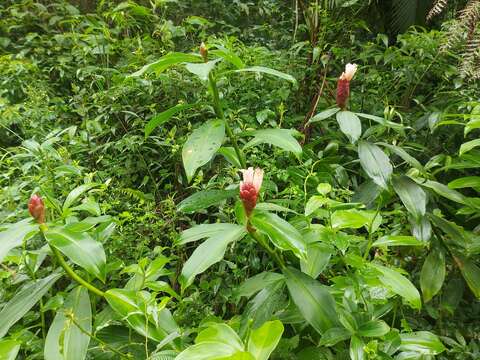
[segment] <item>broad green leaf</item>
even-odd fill
[[[163,124],[169,120],[173,116],[181,111],[191,108],[196,104],[178,104],[173,107],[158,114],[152,117],[145,126],[144,133],[145,131],[145,137],[148,137],[153,131],[157,127]]]
[[[280,249],[286,251],[290,250],[299,258],[304,259],[306,255],[306,245],[300,232],[289,223],[273,213],[256,211],[252,217],[251,220],[252,225],[260,232],[268,236],[273,244]]]
[[[330,117],[334,115],[340,111],[340,108],[336,107],[334,108],[327,109],[319,113],[312,117],[309,121],[311,123],[321,121]]]
[[[141,76],[146,73],[154,72],[158,74],[175,65],[186,62],[202,62],[203,60],[201,56],[196,54],[187,54],[183,53],[173,52],[163,56],[158,60],[152,63],[146,65],[136,72],[128,76],[131,77],[137,77]]]
[[[454,259],[462,274],[469,287],[474,295],[478,298],[480,298],[480,268],[470,259],[461,255],[455,255]]]
[[[431,236],[432,230],[431,224],[426,215],[420,219],[414,219],[413,217],[410,219],[411,223],[412,231],[412,235],[417,239],[425,243],[426,243],[430,240]]]
[[[223,59],[219,58],[205,63],[187,63],[185,64],[185,68],[191,73],[198,76],[202,81],[207,81],[208,79],[209,74],[214,68],[216,64],[217,63]]]
[[[470,176],[466,177],[458,178],[448,183],[448,187],[451,189],[466,188],[472,187],[473,188],[479,188],[480,190],[480,176]]]
[[[322,195],[315,195],[311,197],[310,197],[305,206],[305,216],[309,216],[313,214],[313,213],[324,205],[329,203],[329,199]]]
[[[293,268],[289,268],[284,270],[287,285],[291,298],[299,310],[307,321],[318,333],[322,334],[331,328],[339,325],[338,317],[335,309],[336,305],[333,297],[330,293],[328,289],[319,282],[313,279],[309,276]]]
[[[243,227],[237,226],[234,229],[233,226],[229,232],[223,232],[210,237],[200,245],[198,246],[184,265],[179,280],[183,290],[185,290],[193,281],[196,275],[203,273],[207,269],[214,264],[222,260],[228,245],[232,242],[239,240],[245,236],[246,231]]]
[[[385,147],[386,147],[392,151],[397,155],[400,157],[411,166],[416,169],[423,173],[425,172],[425,170],[422,165],[419,161],[409,154],[401,147],[389,144],[382,142],[381,142],[377,144],[379,144]]]
[[[394,177],[392,181],[394,189],[399,196],[402,202],[409,212],[417,221],[425,215],[427,199],[426,194],[422,188],[415,182],[408,177],[404,175],[399,177]]]
[[[193,227],[182,232],[179,240],[177,244],[180,245],[199,240],[204,238],[208,238],[230,233],[244,229],[244,227],[235,224],[221,223],[215,223],[211,224],[205,224],[197,225]]]
[[[371,218],[361,211],[354,209],[348,210],[338,210],[332,213],[331,219],[331,223],[332,227],[337,229],[352,228],[359,228],[370,224]]]
[[[282,336],[284,329],[283,325],[280,321],[276,320],[267,322],[257,329],[253,330],[250,334],[248,342],[248,351],[254,356],[255,360],[268,360],[271,354],[276,347]]]
[[[196,345],[197,344],[205,342],[215,342],[224,344],[230,346],[235,349],[239,351],[244,351],[244,346],[242,341],[237,334],[232,328],[227,325],[222,323],[214,324],[209,326],[204,330],[199,333],[195,340]]]
[[[328,264],[333,253],[333,250],[331,246],[323,243],[318,242],[316,243],[308,244],[307,249],[307,253],[306,260],[300,260],[301,271],[315,279],[319,276]]]
[[[217,49],[210,50],[209,53],[220,57],[234,65],[237,69],[241,69],[245,67],[245,65],[241,59],[232,51],[228,49],[218,45]]]
[[[106,273],[106,256],[102,244],[94,239],[87,233],[73,232],[64,227],[58,227],[56,228],[51,228],[45,232],[45,237],[50,244],[59,250],[73,262],[83,268],[91,274],[95,276],[103,282],[105,281]]]
[[[189,137],[183,147],[182,154],[183,161],[188,181],[192,179],[197,169],[209,162],[220,147],[225,137],[225,125],[222,119],[208,121],[194,131]]]
[[[433,190],[439,195],[444,197],[455,202],[463,204],[466,204],[466,200],[464,196],[460,193],[456,191],[451,189],[447,186],[443,184],[434,181],[428,180],[420,184],[423,185],[421,186],[427,187]]]
[[[256,360],[251,354],[241,351],[239,351],[225,344],[216,342],[204,342],[189,347],[178,355],[174,360]]]
[[[425,242],[423,242],[412,236],[387,235],[380,238],[371,245],[377,247],[400,246],[425,246]]]
[[[471,150],[476,147],[480,146],[480,139],[475,139],[462,144],[460,148],[459,153],[460,156]]]
[[[105,298],[113,310],[118,314],[138,333],[143,337],[147,337],[159,342],[167,336],[174,326],[169,310],[163,308],[158,316],[164,320],[159,319],[159,323],[161,327],[155,326],[152,321],[145,316],[145,312],[147,309],[147,305],[143,299],[142,294],[144,292],[139,292],[123,289],[110,289],[105,294]]]
[[[381,273],[379,279],[383,285],[390,289],[390,290],[404,298],[412,307],[412,308],[419,309],[421,308],[421,300],[420,295],[418,291],[412,283],[405,277],[398,272],[384,266],[377,264],[370,264],[371,268],[372,267]]]
[[[352,144],[356,142],[360,137],[362,133],[362,129],[360,120],[356,114],[352,112],[348,111],[338,111],[336,114],[336,118],[339,125],[340,129],[348,138]]]
[[[64,212],[72,206],[78,199],[81,195],[93,188],[99,185],[100,184],[94,183],[89,183],[87,184],[83,184],[77,187],[70,192],[64,202],[63,207],[63,212]]]
[[[364,342],[360,338],[356,336],[352,336],[351,340],[350,341],[350,347],[349,351],[350,357],[351,360],[362,360],[366,359],[365,354],[364,348],[365,346]]]
[[[45,278],[25,284],[3,307],[0,313],[0,338],[4,337],[12,325],[13,325],[25,315],[42,297],[61,276],[61,274],[53,273]]]
[[[242,167],[235,150],[233,147],[220,147],[220,149],[216,152],[221,155],[229,162],[234,166],[238,168]]]
[[[285,129],[265,129],[254,131],[248,134],[255,137],[245,145],[245,148],[251,147],[260,144],[265,143],[273,145],[278,147],[286,151],[292,152],[297,156],[302,153],[302,149],[299,143],[292,135],[295,134],[295,130]]]
[[[358,148],[360,163],[362,167],[369,177],[379,186],[385,189],[388,187],[388,182],[391,176],[393,169],[388,157],[378,146],[362,140],[358,145]]]
[[[62,309],[59,309],[51,325],[46,338],[44,350],[45,360],[84,360],[87,354],[90,337],[82,332],[64,313],[69,312],[85,331],[91,332],[92,328],[92,317],[90,299],[86,288],[79,286],[70,292]]]
[[[293,83],[294,84],[296,84],[296,79],[292,76],[288,74],[269,68],[260,66],[251,66],[253,67],[244,68],[236,70],[234,71],[237,72],[251,72],[262,73],[275,76]]]
[[[9,253],[11,249],[22,245],[23,241],[28,237],[35,234],[38,230],[38,224],[32,223],[31,219],[25,219],[13,224],[0,225],[0,263],[2,262],[5,256]]]
[[[193,213],[200,210],[205,210],[209,207],[217,204],[225,200],[234,196],[238,195],[238,190],[205,190],[203,191],[199,191],[185,199],[177,205],[177,210],[186,213]]]
[[[359,326],[357,334],[360,336],[365,337],[380,337],[386,335],[390,330],[390,328],[385,321],[381,320],[371,320],[364,323]]]
[[[343,341],[348,339],[353,335],[350,331],[343,327],[334,327],[329,329],[322,335],[322,336],[319,343],[320,346],[332,346],[336,344],[341,341]]]
[[[239,297],[245,296],[246,297],[250,297],[267,286],[273,284],[277,282],[284,281],[284,275],[278,273],[270,272],[263,272],[248,279],[237,289],[236,294]]]
[[[431,300],[440,290],[443,284],[445,277],[446,270],[445,267],[445,255],[440,249],[434,248],[429,254],[426,258],[422,267],[420,278],[420,283],[424,301],[425,303]]]
[[[5,360],[15,360],[20,349],[20,343],[14,340],[4,340],[0,341],[0,359]]]
[[[400,334],[401,341],[400,350],[405,351],[410,351],[425,355],[437,355],[445,351],[445,347],[436,335],[430,332],[426,331],[419,331],[416,332]]]

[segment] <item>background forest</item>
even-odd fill
[[[62,360],[105,359],[195,360],[480,359],[480,86],[480,0],[449,0],[146,0],[126,1],[100,0],[2,0],[0,12],[0,360],[33,359]]]

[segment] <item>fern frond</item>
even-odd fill
[[[446,8],[448,4],[448,0],[436,0],[432,7],[428,13],[426,19],[427,17],[427,21],[429,21],[434,17],[440,15]]]

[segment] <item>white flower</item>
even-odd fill
[[[355,74],[357,70],[357,65],[355,64],[348,63],[345,68],[345,70],[340,77],[341,80],[346,80],[351,81]]]
[[[245,169],[241,170],[241,171],[243,175],[243,181],[240,182],[240,189],[245,188],[245,185],[253,185],[254,188],[257,195],[260,190],[263,180],[263,170],[259,168],[253,169],[253,167],[249,167],[249,168],[245,170]]]

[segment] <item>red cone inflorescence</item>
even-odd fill
[[[208,62],[208,50],[205,44],[205,43],[202,42],[200,46],[200,54],[202,57],[204,61],[204,62]]]
[[[45,207],[42,198],[36,194],[30,198],[28,205],[28,209],[32,217],[40,224],[44,224],[45,222]]]
[[[249,217],[256,205],[259,193],[263,179],[263,170],[258,168],[254,170],[252,167],[245,170],[241,170],[243,175],[243,181],[240,182],[240,197],[242,201],[247,217]]]
[[[346,108],[348,101],[350,93],[350,82],[355,74],[357,69],[357,65],[348,63],[346,66],[345,70],[339,78],[337,85],[337,92],[336,101],[338,106],[343,110]]]

